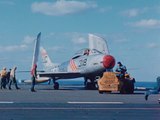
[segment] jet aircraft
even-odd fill
[[[111,71],[115,65],[115,58],[109,54],[107,43],[102,37],[97,36],[93,34],[89,34],[89,48],[82,49],[75,53],[71,59],[60,64],[53,64],[46,51],[44,48],[41,48],[41,54],[43,63],[45,68],[45,72],[40,72],[37,74],[41,77],[46,77],[51,78],[54,82],[54,89],[59,89],[59,84],[57,81],[57,80],[62,79],[67,79],[83,77],[84,79],[84,84],[87,89],[94,89],[96,88],[97,76],[100,77],[101,77],[106,70]],[[37,61],[38,54],[35,54],[34,57],[33,61],[34,65]],[[39,52],[39,48],[34,49],[36,50],[35,53],[37,53]],[[37,39],[37,42],[39,42],[39,39]]]

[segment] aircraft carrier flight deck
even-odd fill
[[[124,119],[133,120],[143,120],[141,119],[150,120],[159,120],[160,116],[160,105],[157,100],[159,99],[160,95],[150,95],[147,102],[144,98],[144,91],[135,91],[134,94],[120,94],[117,92],[109,94],[99,94],[98,90],[86,90],[82,87],[66,87],[61,86],[59,90],[53,90],[52,85],[36,85],[36,92],[30,92],[30,85],[20,85],[21,90],[16,90],[13,85],[12,90],[4,89],[0,90],[0,119],[3,120],[33,120],[31,119],[38,120],[78,120],[126,120]]]

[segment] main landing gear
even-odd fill
[[[58,90],[59,88],[59,83],[58,82],[54,82],[54,86],[53,86],[55,90]]]
[[[55,81],[57,80],[54,78],[52,78],[53,82],[53,88],[56,90],[60,89],[59,88],[59,83]]]
[[[91,77],[93,78],[85,78],[84,84],[85,88],[85,89],[89,90],[93,90],[97,89],[97,82],[95,78],[96,77]]]

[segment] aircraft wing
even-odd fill
[[[55,72],[57,73],[53,72],[46,72],[42,73],[38,73],[38,75],[41,77],[49,77],[57,79],[69,79],[74,78],[83,77],[81,73],[77,72]]]
[[[104,38],[97,36],[93,34],[89,34],[89,48],[91,49],[95,49],[105,54],[109,54],[109,51],[106,40]]]
[[[49,81],[51,79],[47,77],[41,77],[39,78],[38,78],[34,81],[37,83],[44,83]],[[30,79],[26,80],[23,80],[20,82],[30,84],[32,83],[32,80]]]

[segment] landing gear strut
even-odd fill
[[[55,90],[58,90],[59,88],[59,83],[58,82],[54,82],[54,86],[53,86]]]
[[[56,90],[60,89],[59,88],[59,83],[55,81],[57,80],[54,78],[52,78],[53,82],[53,88]]]
[[[86,89],[89,90],[95,90],[96,88],[96,84],[97,84],[95,80],[96,79],[90,78],[85,78],[85,80],[84,84]]]

